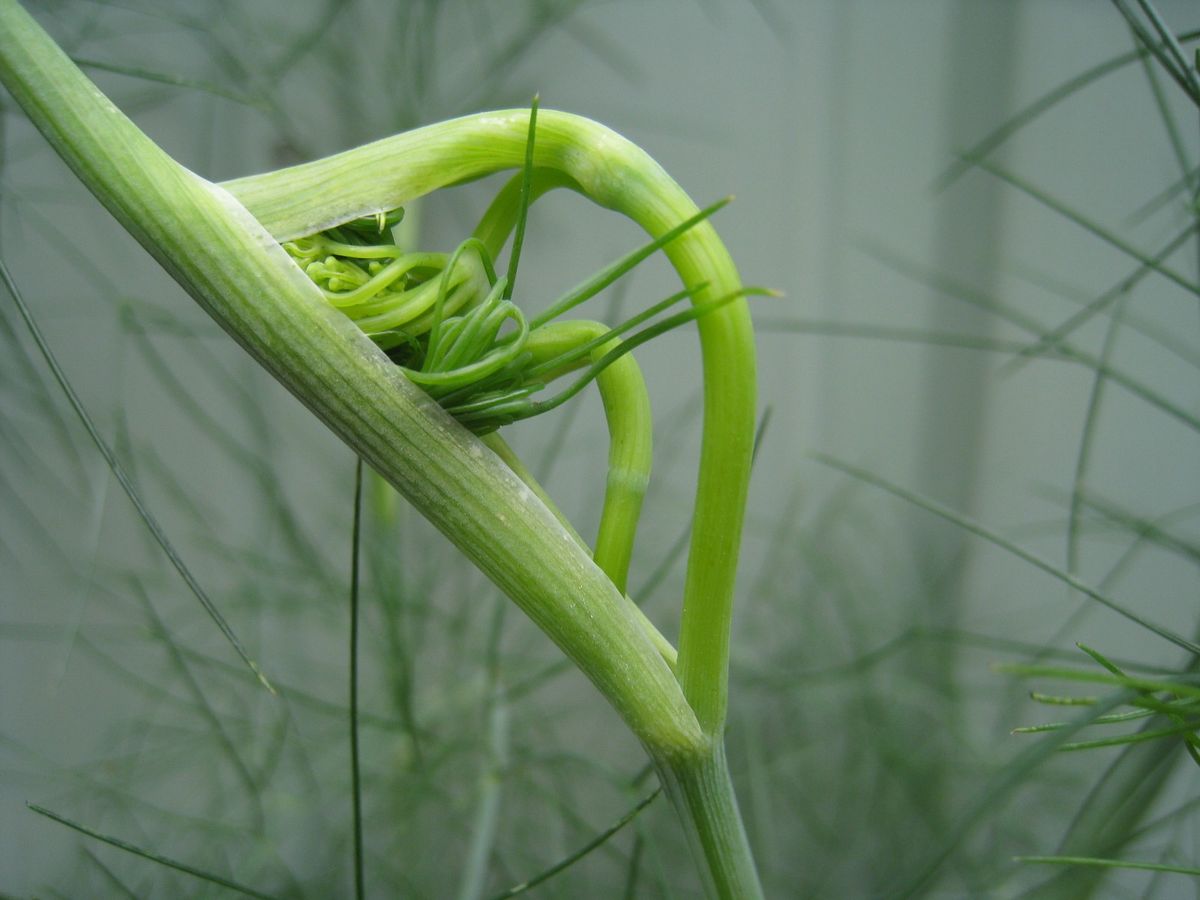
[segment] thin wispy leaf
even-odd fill
[[[244,895],[265,900],[275,900],[271,895],[246,886],[225,877],[165,856],[110,835],[105,834],[41,806],[30,803],[26,805],[30,810],[55,821],[83,834],[162,866],[176,870],[235,891]]]
[[[90,437],[152,536],[185,583],[233,648],[264,686],[274,694],[274,689],[259,666],[249,655],[228,623],[196,579],[144,501],[125,469],[99,431],[51,350],[6,265],[0,259],[0,278],[4,283],[44,360]]]

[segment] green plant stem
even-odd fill
[[[754,431],[755,379],[752,333],[745,301],[728,302],[698,321],[705,368],[705,426],[681,633],[679,682],[654,646],[632,606],[538,498],[506,465],[399,372],[358,328],[331,305],[278,244],[365,215],[395,208],[432,190],[524,163],[528,110],[490,113],[443,123],[316,162],[218,187],[178,165],[134,125],[78,69],[15,0],[0,0],[0,80],[58,154],[117,219],[224,329],[373,468],[386,478],[531,618],[591,680],[642,743],[662,772],[715,896],[751,898],[762,896],[724,765],[721,731],[725,720],[731,605]],[[698,211],[690,199],[644,151],[593,121],[545,110],[540,116],[534,164],[566,173],[588,198],[631,217],[652,235],[662,234]],[[741,289],[736,270],[711,225],[703,222],[664,248],[686,285],[705,284],[693,302],[708,305]]]
[[[590,552],[585,541],[578,534],[567,518],[561,512],[539,483],[517,455],[497,433],[493,432],[482,437],[481,441],[495,452],[546,506],[556,517],[567,532],[572,535],[578,545],[586,552]],[[631,609],[637,618],[664,660],[674,673],[677,669],[678,654],[676,649],[637,605],[631,604]]]
[[[707,758],[680,766],[658,765],[659,777],[675,807],[680,812],[694,856],[707,862],[706,889],[710,895],[727,900],[741,900],[763,896],[737,803],[727,764],[723,742],[716,742]]]
[[[360,590],[359,563],[361,539],[363,478],[363,464],[361,457],[356,460],[355,466],[350,586],[349,689],[349,724],[351,767],[354,880],[355,900],[363,900],[364,890],[363,840],[359,739],[358,677],[359,609]]]
[[[648,393],[640,369],[631,354],[627,354],[603,370],[596,379],[602,399],[610,435],[606,493],[593,557],[621,592],[625,592],[639,517],[652,466],[653,423]],[[526,167],[520,176],[513,176],[495,198],[473,233],[494,258],[531,204],[550,189],[572,185],[572,178],[557,171]],[[538,364],[600,338],[608,329],[597,322],[574,321],[550,323],[537,330],[529,348]],[[594,364],[620,344],[613,340],[595,346],[589,356]],[[572,364],[545,374],[548,381],[587,363],[582,356]],[[527,161],[533,148],[527,147]]]
[[[720,749],[728,699],[728,658],[734,582],[755,429],[755,352],[747,303],[741,298],[697,320],[704,366],[704,431],[680,633],[677,673],[686,698],[712,748]],[[393,208],[440,188],[524,164],[529,111],[512,110],[475,115],[436,124],[299,166],[229,182],[225,185],[279,241],[310,234],[342,221]],[[560,174],[538,178],[534,193],[562,184],[630,218],[655,237],[699,212],[688,196],[644,151],[599,124],[575,115],[540,109],[533,165]],[[709,753],[693,756],[676,769],[647,747],[658,766],[691,790],[671,790],[672,801],[688,832],[728,839],[691,841],[702,867],[711,875],[710,887],[736,898],[762,895],[729,779],[714,778]],[[663,248],[685,285],[705,285],[692,300],[698,306],[713,304],[742,288],[736,269],[712,226],[704,221]],[[689,802],[701,788],[726,802]]]
[[[727,705],[728,650],[734,581],[749,475],[755,420],[755,352],[747,303],[741,298],[697,320],[704,366],[704,431],[679,643],[680,679],[685,695],[706,734],[716,736],[723,728]],[[524,165],[529,110],[511,110],[479,114],[432,125],[305,164],[223,184],[280,241],[319,232],[340,222],[394,208],[437,189]],[[600,205],[624,214],[653,236],[661,235],[699,211],[685,192],[640,148],[603,126],[577,115],[540,109],[533,165],[559,174],[534,186],[535,193],[561,181]],[[705,284],[692,300],[699,307],[741,290],[738,272],[711,224],[704,221],[663,248],[685,285]]]
[[[643,630],[633,607],[522,482],[472,435],[447,416],[425,393],[408,381],[352,322],[330,306],[269,233],[228,193],[179,166],[133,124],[73,65],[46,33],[12,0],[0,0],[0,79],[57,152],[110,211],[226,331],[410,501],[536,622],[592,680],[645,745],[668,756],[693,754],[707,743],[671,672]],[[338,193],[328,185],[322,195]]]
[[[642,505],[652,466],[652,420],[649,395],[639,367],[631,354],[627,354],[600,372],[597,381],[610,433],[606,491],[593,557],[622,593],[626,591],[628,574]],[[599,322],[572,320],[543,326],[531,340],[528,349],[535,365],[608,334],[609,328]],[[547,375],[551,379],[600,359],[619,346],[619,340],[613,339],[594,347],[588,354]]]

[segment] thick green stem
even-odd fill
[[[704,363],[705,426],[677,668],[686,696],[709,739],[707,752],[664,758],[649,748],[686,832],[710,895],[723,898],[758,898],[762,891],[727,769],[723,744],[732,599],[754,430],[755,358],[747,304],[740,300],[698,319]],[[528,111],[511,111],[464,118],[391,138],[307,165],[229,183],[230,187],[280,239],[322,227],[321,211],[302,199],[314,185],[339,186],[336,192],[348,205],[339,210],[338,218],[356,217],[395,206],[444,186],[523,163]],[[695,204],[643,151],[592,121],[541,109],[534,164],[557,174],[538,179],[539,191],[562,185],[574,188],[597,202],[627,215],[656,237],[697,212]],[[664,248],[686,285],[708,284],[694,302],[709,303],[741,288],[739,276],[714,230],[705,221]],[[376,173],[370,189],[354,196],[354,186],[365,172]],[[495,235],[483,229],[494,245],[502,239]]]
[[[628,603],[558,521],[509,468],[401,373],[350,320],[331,307],[270,234],[227,192],[179,166],[112,105],[14,0],[0,0],[0,79],[59,154],[109,210],[175,278],[256,359],[407,498],[534,620],[592,680],[646,746],[674,755],[693,753],[707,742],[674,677]]]
[[[62,158],[107,208],[222,327],[451,540],[552,638],[608,699],[657,763],[717,897],[761,896],[725,766],[721,734],[725,716],[731,603],[754,429],[754,352],[747,308],[739,299],[698,320],[705,368],[705,426],[676,681],[628,602],[539,499],[506,465],[400,373],[356,326],[328,303],[277,242],[311,234],[358,216],[390,209],[440,187],[523,164],[529,113],[524,110],[479,115],[437,125],[296,168],[215,186],[179,166],[114,107],[13,0],[0,0],[0,79]],[[661,235],[697,211],[690,199],[642,150],[592,121],[545,110],[539,117],[535,165],[561,172],[588,197],[633,219],[653,235]],[[709,224],[701,223],[664,249],[687,285],[707,284],[694,302],[709,304],[741,288],[733,263]]]
[[[659,776],[684,825],[694,855],[701,863],[708,895],[725,900],[754,900],[763,894],[738,808],[726,761],[723,742],[714,742],[710,755],[680,763],[659,763]]]
[[[517,455],[495,431],[482,437],[482,442],[495,452],[547,507],[582,549],[591,553],[586,543],[559,509]],[[675,648],[638,606],[625,597],[628,608],[640,623],[672,671],[676,671],[678,653]],[[597,564],[611,577],[611,572],[604,568],[604,561],[594,555]]]
[[[755,349],[747,304],[739,299],[698,320],[704,366],[705,422],[679,646],[679,673],[684,692],[707,735],[719,735],[723,727],[727,704],[727,673],[733,590],[750,466],[755,420]],[[349,219],[390,209],[442,187],[524,164],[529,110],[512,110],[474,115],[433,125],[299,166],[227,182],[226,186],[280,241],[310,234]],[[562,112],[539,110],[533,164],[559,174],[563,181],[602,206],[621,212],[656,237],[699,211],[684,191],[640,148],[598,123]],[[693,302],[707,305],[740,289],[738,273],[713,227],[705,221],[673,241],[664,250],[686,285],[706,284]]]

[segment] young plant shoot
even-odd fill
[[[0,0],[0,80],[59,155],[116,218],[228,333],[453,542],[551,638],[603,694],[646,749],[687,833],[703,879],[713,897],[754,898],[762,894],[726,766],[724,751],[731,607],[755,425],[755,350],[743,285],[709,218],[724,202],[700,210],[644,151],[594,121],[537,108],[492,112],[443,122],[302,165],[215,185],[180,166],[108,101],[15,0]],[[630,352],[663,332],[695,321],[703,358],[704,428],[678,651],[625,594],[625,585],[651,462],[651,419],[646,387]],[[587,548],[496,431],[559,406],[594,381],[601,392],[610,433],[609,470],[596,547]],[[639,224],[650,240],[533,315],[522,305],[518,277],[528,208],[538,195],[565,186]],[[483,214],[474,233],[447,253],[401,248],[391,235],[407,204],[438,189],[507,169],[520,169]],[[680,290],[614,326],[568,316],[659,250],[667,256],[683,282]],[[495,261],[512,234],[507,272],[499,273]]]

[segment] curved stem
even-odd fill
[[[481,437],[481,441],[494,451],[549,509],[582,549],[591,552],[582,537],[578,535],[573,526],[557,507],[540,484],[519,457],[497,432],[492,432]],[[623,601],[632,615],[638,620],[660,654],[672,671],[676,671],[678,654],[675,648],[644,613],[642,609],[632,602],[627,595],[623,595]]]
[[[603,402],[610,438],[606,490],[593,557],[621,592],[625,594],[637,527],[653,463],[653,424],[648,392],[638,364],[630,353],[602,371],[596,381]],[[473,233],[495,258],[524,210],[552,188],[573,186],[570,177],[554,170],[538,169],[512,178],[496,196]],[[551,324],[538,329],[529,349],[537,359],[551,359],[608,333],[607,327],[597,322],[574,321]],[[593,347],[588,356],[595,363],[620,343],[615,339]],[[583,355],[574,364],[547,374],[549,380],[586,364]],[[676,659],[673,655],[668,661],[674,666]]]
[[[693,302],[715,308],[698,322],[705,368],[705,424],[681,635],[678,683],[620,593],[546,507],[508,467],[402,374],[349,319],[331,307],[278,243],[351,219],[394,208],[433,189],[523,164],[529,113],[524,110],[479,115],[436,125],[313,163],[220,186],[204,181],[175,162],[108,101],[14,0],[0,0],[0,80],[59,155],[116,218],[230,335],[424,514],[551,637],[609,700],[658,765],[718,896],[756,898],[761,893],[724,764],[721,732],[725,714],[731,601],[754,431],[754,351],[746,302],[716,303],[740,290],[736,269],[712,227],[703,222],[664,248],[687,286],[703,284]],[[534,164],[564,173],[590,198],[633,219],[652,235],[662,235],[698,211],[688,197],[645,152],[602,126],[579,117],[545,111],[540,114]]]
[[[753,446],[756,395],[755,354],[748,305],[740,298],[697,320],[704,368],[704,427],[681,625],[677,677],[709,745],[709,753],[666,761],[653,745],[646,745],[664,777],[677,779],[679,787],[670,793],[688,834],[700,835],[691,844],[718,897],[756,898],[762,894],[724,762],[723,730],[727,707],[729,650],[733,592]],[[316,231],[340,221],[395,207],[436,189],[524,165],[529,111],[517,110],[463,117],[390,138],[308,164],[227,183],[226,187],[280,240]],[[655,238],[699,212],[687,194],[640,148],[596,122],[561,112],[540,110],[532,165],[558,173],[565,182],[600,205],[625,214]],[[742,289],[736,269],[711,224],[702,221],[663,248],[686,287],[704,285],[692,299],[697,306],[713,305]]]
[[[279,244],[232,195],[178,165],[127,118],[91,83],[15,0],[0,0],[0,80],[57,152],[104,205],[222,327],[368,463],[386,478],[526,613],[594,683],[644,745],[671,758],[701,753],[708,743],[673,674],[613,584],[512,471],[398,370],[347,317],[331,307]]]
[[[704,367],[705,423],[679,644],[679,676],[685,695],[705,732],[712,738],[721,733],[727,708],[728,654],[734,582],[749,476],[755,417],[755,355],[748,306],[740,299],[698,320]],[[339,222],[399,206],[436,189],[524,165],[529,110],[512,110],[475,115],[436,124],[299,166],[227,182],[226,186],[277,239],[284,240],[320,231]],[[599,205],[622,212],[655,237],[699,211],[687,195],[642,149],[598,123],[562,112],[539,110],[533,166],[554,171]],[[714,229],[705,221],[663,249],[686,285],[706,283],[693,302],[707,305],[740,289],[738,273]]]
[[[626,590],[628,571],[635,542],[639,518],[652,467],[652,421],[649,395],[639,367],[631,354],[626,354],[600,372],[597,379],[610,435],[606,489],[593,557],[623,594]],[[544,359],[551,359],[608,333],[609,327],[599,322],[573,320],[543,326],[534,333],[527,348],[535,365]],[[616,338],[592,348],[589,354],[547,375],[554,378],[592,362],[597,362],[621,343]]]

